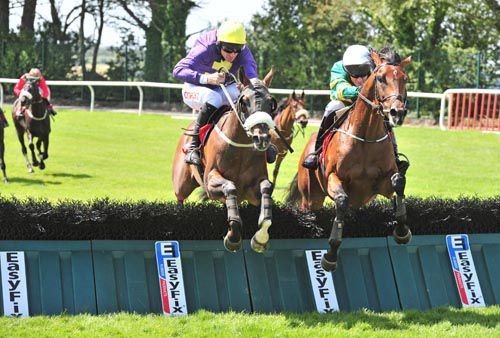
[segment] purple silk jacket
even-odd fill
[[[194,45],[186,57],[180,60],[173,69],[173,75],[176,79],[196,85],[201,85],[211,88],[215,88],[219,86],[204,84],[200,84],[200,77],[204,74],[210,74],[218,71],[222,67],[227,68],[231,73],[235,75],[240,67],[244,68],[246,74],[249,79],[257,78],[257,64],[249,48],[245,45],[240,53],[238,54],[233,63],[226,61],[222,56],[219,49],[216,44],[217,41],[216,30],[213,30],[202,35],[197,39]]]

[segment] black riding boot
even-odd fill
[[[210,116],[218,109],[207,102],[202,108],[199,113],[196,121],[194,125],[192,140],[190,145],[189,150],[185,157],[184,161],[189,164],[200,165],[201,163],[200,144],[199,131],[200,127],[201,127],[207,123],[210,117]]]
[[[307,155],[302,164],[302,166],[308,169],[314,170],[318,168],[319,164],[319,154],[321,150],[323,141],[327,131],[331,124],[334,120],[335,116],[335,111],[322,119],[316,140],[315,144],[315,148],[314,152]]]
[[[390,124],[386,124],[388,133],[392,143],[394,151],[396,163],[398,168],[399,173],[404,176],[410,165],[410,163],[406,160],[401,160],[399,156],[398,147],[396,141],[395,135],[393,131],[393,128],[388,125]]]

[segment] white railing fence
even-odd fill
[[[50,80],[46,82],[50,86],[75,86],[88,87],[90,91],[90,111],[94,111],[95,101],[95,94],[94,87],[104,86],[109,87],[136,87],[139,92],[138,114],[140,115],[143,110],[143,100],[144,102],[143,88],[157,88],[178,89],[182,89],[182,84],[167,83],[145,82],[106,81],[72,81]],[[433,93],[408,92],[408,97],[437,99],[441,100],[440,116],[444,115],[446,94]],[[0,107],[3,107],[4,97],[4,89],[3,84],[13,84],[17,83],[18,79],[0,78]],[[306,95],[330,96],[330,90],[317,90],[305,89],[304,91]],[[270,88],[270,92],[273,94],[290,94],[295,90],[291,89],[282,89]]]

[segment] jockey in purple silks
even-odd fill
[[[210,31],[200,36],[188,54],[176,64],[173,70],[173,77],[185,82],[182,90],[183,102],[193,109],[200,111],[194,126],[192,141],[185,159],[186,163],[197,165],[201,164],[199,128],[208,122],[211,115],[222,105],[231,105],[219,84],[227,84],[226,88],[231,100],[235,101],[239,94],[239,89],[236,83],[231,83],[220,70],[224,69],[235,75],[242,66],[249,80],[257,79],[257,65],[253,56],[246,43],[246,33],[242,24],[238,22],[225,22],[216,30]]]

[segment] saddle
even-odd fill
[[[208,121],[205,125],[201,126],[199,130],[199,134],[201,149],[199,150],[203,151],[203,148],[207,141],[212,131],[217,123],[220,119],[227,111],[231,110],[231,106],[224,105],[219,108],[209,117]],[[182,148],[182,153],[187,154],[189,150],[189,143],[185,143]]]
[[[319,164],[324,172],[324,160],[327,147],[337,130],[347,118],[354,107],[354,104],[349,106],[342,108],[334,112],[336,116],[334,121],[331,126],[327,130],[327,134],[324,138],[322,144],[322,148],[319,157]]]

